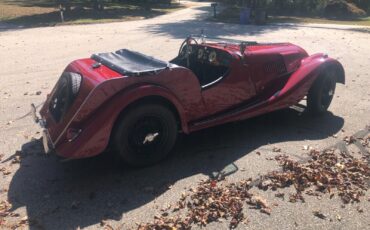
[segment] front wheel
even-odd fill
[[[317,80],[314,83],[309,92],[307,96],[307,107],[310,113],[314,114],[315,115],[319,115],[325,113],[330,105],[334,95],[335,91],[336,83],[335,76],[333,75],[334,71],[327,71],[324,76],[319,76]]]
[[[121,117],[117,124],[116,130],[114,136],[114,147],[115,151],[124,162],[134,166],[146,166],[156,163],[168,155],[172,149],[176,141],[177,135],[177,123],[174,114],[165,106],[157,104],[142,104],[131,109]]]

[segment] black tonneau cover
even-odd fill
[[[132,51],[126,49],[122,49],[115,52],[94,54],[90,57],[94,60],[124,75],[140,75],[146,73],[154,73],[158,71],[162,70],[170,66],[170,63],[156,59],[152,57],[142,54],[138,52]]]

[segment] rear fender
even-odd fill
[[[114,121],[117,120],[118,116],[129,106],[138,101],[142,99],[155,96],[155,97],[159,97],[171,103],[176,110],[180,120],[181,126],[184,132],[188,133],[188,127],[187,122],[188,124],[186,113],[181,103],[177,97],[168,89],[164,87],[156,85],[151,85],[146,84],[139,86],[134,86],[115,96],[110,100],[106,103],[108,107],[112,108],[114,111],[114,113],[110,115],[112,116]]]
[[[81,158],[90,157],[98,154],[105,150],[108,145],[110,139],[110,135],[116,121],[121,113],[130,105],[143,98],[153,96],[160,97],[170,102],[176,108],[181,124],[183,130],[186,134],[188,131],[187,120],[185,112],[179,100],[167,89],[163,87],[155,85],[146,85],[135,85],[115,95],[104,103],[87,118],[80,122],[72,122],[71,127],[77,129],[81,129],[81,132],[78,138],[71,142],[62,142],[60,148],[60,155],[69,158]]]

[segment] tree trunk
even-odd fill
[[[98,11],[102,11],[104,10],[104,6],[103,1],[99,0],[93,0],[93,9]]]

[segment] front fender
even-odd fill
[[[345,82],[345,75],[343,66],[336,60],[327,56],[327,55],[319,53],[320,54],[315,54],[304,59],[301,62],[300,68],[293,73],[283,88],[279,93],[279,96],[283,96],[283,95],[293,91],[297,88],[300,87],[300,92],[297,92],[298,97],[303,97],[307,94],[313,83],[320,75],[324,71],[325,71],[329,68],[335,68],[337,78],[337,82],[344,84]]]

